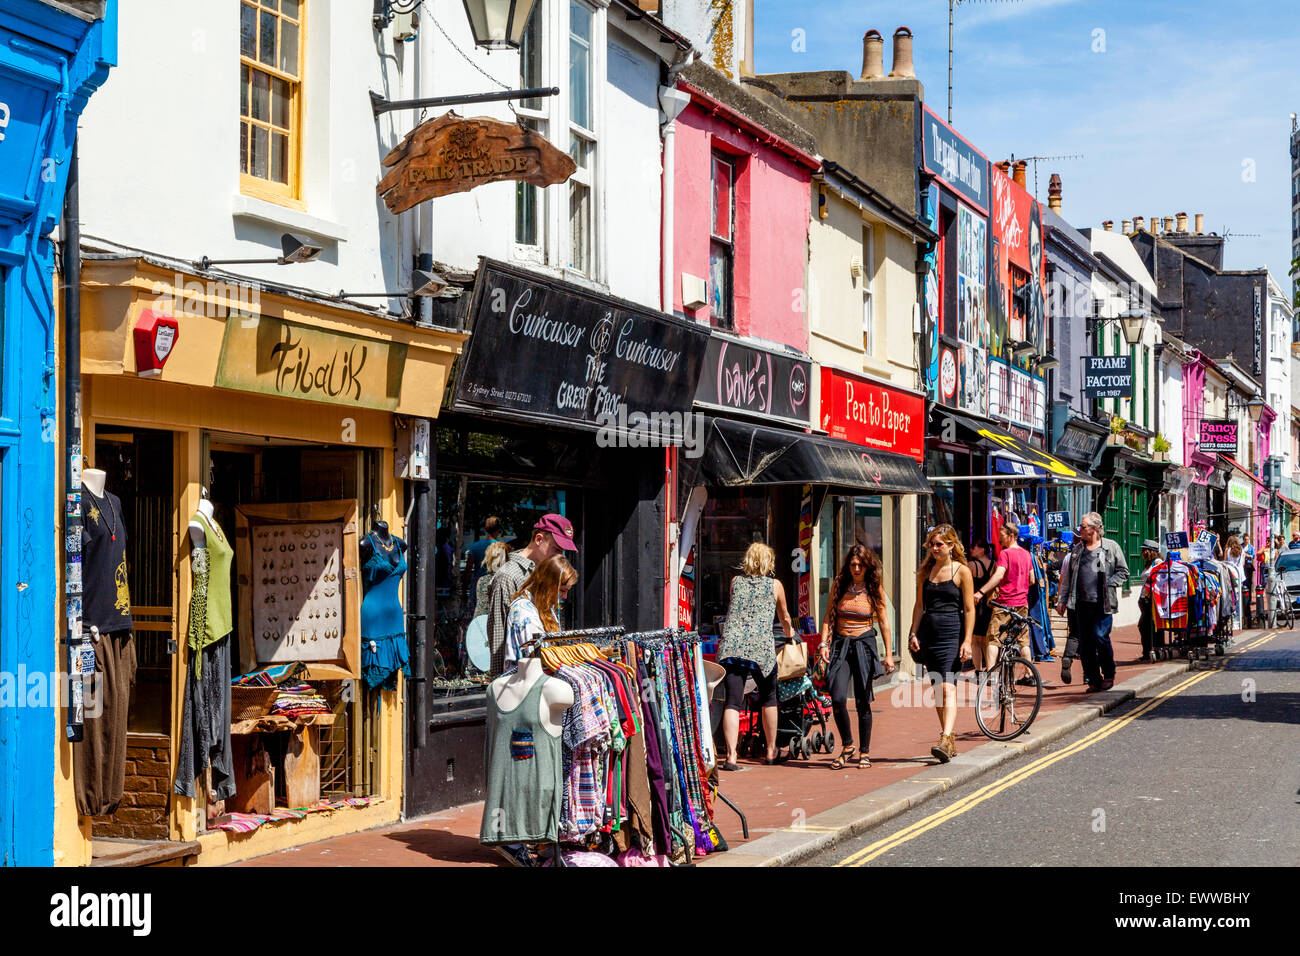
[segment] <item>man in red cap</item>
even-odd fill
[[[577,552],[572,523],[561,514],[549,513],[542,516],[534,526],[531,540],[528,545],[511,553],[493,579],[489,589],[489,599],[487,629],[490,654],[490,676],[494,679],[505,671],[505,648],[509,607],[513,596],[519,589],[537,564],[564,551]]]

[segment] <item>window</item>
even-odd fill
[[[593,36],[594,14],[591,8],[578,0],[570,0],[569,43],[569,101],[570,153],[578,168],[570,180],[569,224],[569,267],[594,278],[595,222],[593,194],[595,178],[596,138],[593,129]]]
[[[712,157],[710,219],[711,238],[708,299],[713,323],[716,327],[729,330],[734,328],[735,182],[735,162],[729,157],[715,152]]]
[[[874,329],[873,290],[875,266],[873,229],[870,224],[864,224],[862,231],[862,288],[863,310],[862,314],[863,328],[863,345],[865,353],[870,356],[874,354]]]
[[[279,201],[299,201],[299,174],[301,143],[301,65],[303,14],[303,0],[245,0],[240,7],[240,106],[241,110],[240,141],[241,190],[248,194]]]
[[[516,181],[515,223],[515,243],[521,246],[536,247],[536,258],[540,258],[540,248],[544,243],[543,225],[544,219],[544,191],[529,183]],[[531,89],[543,86],[543,65],[542,16],[540,12],[532,14],[522,37],[520,48],[520,89]],[[522,125],[545,137],[549,128],[543,100],[531,98],[521,102],[517,109]]]

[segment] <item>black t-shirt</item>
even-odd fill
[[[82,545],[83,627],[87,630],[94,625],[103,634],[132,628],[126,559],[126,533],[119,499],[109,491],[103,498],[98,498],[82,484]]]

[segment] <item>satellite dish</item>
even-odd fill
[[[490,667],[490,654],[488,641],[487,620],[487,615],[481,615],[472,619],[466,631],[465,642],[466,651],[471,664],[480,671],[487,672]]]

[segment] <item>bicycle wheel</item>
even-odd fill
[[[993,668],[982,673],[976,700],[976,721],[981,731],[990,738],[1002,741],[1013,739],[1028,729],[1041,706],[1042,694],[1042,680],[1034,664],[1018,656],[1008,656]]]

